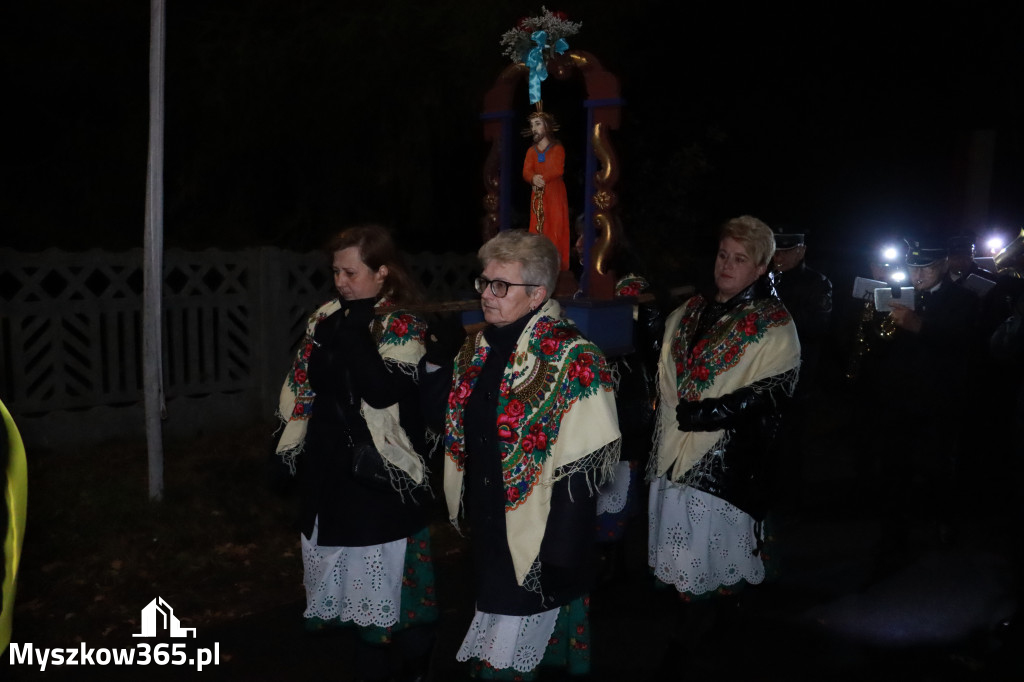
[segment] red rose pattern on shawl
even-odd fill
[[[407,313],[393,312],[381,317],[375,317],[371,326],[371,331],[379,348],[389,345],[401,346],[413,341],[424,343],[426,325],[424,321]],[[309,359],[314,345],[312,334],[307,334],[297,354],[286,380],[288,386],[295,395],[295,403],[290,416],[290,420],[308,420],[312,414],[315,394],[309,386],[307,372]],[[312,327],[314,334],[317,325],[328,316],[325,312],[316,312],[310,318],[306,328]],[[384,299],[377,305],[387,307],[394,306],[390,299]]]
[[[644,277],[634,274],[629,274],[622,278],[615,284],[614,293],[614,297],[635,297],[647,290],[650,285]]]
[[[749,345],[760,342],[768,328],[790,323],[790,316],[781,303],[775,300],[759,303],[761,314],[751,310],[751,304],[742,305],[728,313],[710,327],[706,337],[700,340],[687,352],[686,348],[693,338],[701,312],[708,302],[702,295],[696,295],[689,300],[673,339],[671,348],[676,368],[676,382],[679,399],[690,401],[699,400],[704,392],[713,385],[717,376],[737,365]]]
[[[392,313],[390,323],[384,317],[380,322],[382,331],[379,345],[404,345],[412,341],[425,342],[426,323],[418,318],[406,313]],[[384,305],[388,305],[385,301]]]
[[[580,332],[566,321],[555,318],[543,318],[534,324],[527,351],[536,358],[532,371],[536,374],[519,386],[520,391],[528,385],[534,392],[530,395],[522,395],[511,389],[523,376],[523,370],[508,368],[523,364],[513,354],[506,367],[506,373],[500,384],[496,415],[499,454],[501,458],[506,501],[506,513],[526,502],[540,477],[542,469],[558,436],[563,415],[579,400],[594,394],[599,390],[612,391],[611,377],[604,358],[596,346],[587,342],[580,343]],[[470,359],[460,358],[449,396],[444,440],[446,455],[461,472],[465,466],[464,434],[462,414],[490,348],[480,343]]]

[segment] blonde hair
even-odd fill
[[[525,283],[545,286],[547,294],[546,298],[550,298],[554,291],[560,267],[560,258],[557,247],[547,237],[522,230],[507,230],[501,232],[483,245],[478,252],[478,257],[483,268],[491,261],[508,264],[520,263]]]
[[[729,220],[721,227],[719,239],[723,240],[728,237],[742,243],[750,256],[757,266],[766,266],[774,254],[775,250],[775,241],[773,232],[764,222],[750,215],[744,215]]]

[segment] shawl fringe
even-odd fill
[[[730,429],[725,431],[701,456],[691,468],[674,478],[667,477],[674,482],[687,485],[710,472],[714,465],[715,459],[721,457],[734,431]],[[799,364],[797,366],[778,375],[757,382],[750,387],[759,395],[767,392],[775,404],[773,389],[780,388],[789,399],[793,396],[799,375]],[[662,401],[659,405],[659,417],[655,421],[655,428],[652,440],[653,451],[657,452],[661,442],[663,432],[667,424],[673,423],[674,419],[662,418],[661,411],[670,409]],[[657,479],[657,458],[649,458],[645,472],[645,479],[650,483]]]
[[[314,337],[316,328],[320,321],[341,309],[341,301],[336,298],[320,306],[308,319],[304,338],[297,351],[290,371],[282,387],[275,415],[281,422],[273,435],[281,434],[275,452],[288,467],[291,475],[295,476],[297,459],[304,451],[305,436],[315,397],[306,375],[309,355],[315,343]],[[374,318],[369,328],[387,369],[408,376],[418,383],[418,360],[423,355],[422,322],[401,310],[397,310]],[[382,455],[393,488],[402,495],[418,488],[429,488],[429,473],[422,455],[408,445],[400,448],[408,454],[404,459],[411,470],[407,470]],[[363,403],[360,410],[366,418],[366,409],[381,414],[390,409],[376,410]],[[401,431],[396,409],[393,418],[395,428]],[[420,482],[415,482],[416,469],[423,471]],[[382,298],[377,305],[387,304],[387,298]],[[374,433],[375,439],[382,434]],[[413,463],[409,457],[418,461]]]
[[[415,503],[416,499],[411,494],[417,490],[425,490],[431,493],[431,498],[436,498],[429,482],[430,471],[424,460],[422,464],[423,474],[422,482],[418,483],[404,470],[391,462],[386,458],[382,456],[384,468],[389,477],[391,486],[399,495],[404,504],[406,495],[410,495],[410,499]]]
[[[622,443],[621,436],[613,441],[587,455],[556,470],[551,481],[551,485],[564,478],[576,473],[583,473],[590,493],[596,494],[601,485],[613,478],[615,464],[620,460]],[[572,491],[570,487],[569,493],[572,501]]]

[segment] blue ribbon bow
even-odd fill
[[[529,69],[529,89],[530,103],[534,104],[541,100],[541,82],[548,77],[544,52],[547,46],[547,31],[540,30],[531,34],[531,40],[537,45],[528,52],[526,63]],[[568,49],[568,44],[563,38],[559,38],[552,47],[553,51],[560,55]]]

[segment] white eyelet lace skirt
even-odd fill
[[[456,656],[457,660],[461,662],[474,658],[487,662],[496,669],[512,668],[521,673],[532,671],[541,661],[555,627],[560,608],[556,608],[545,612],[528,616],[495,615],[476,611],[468,632]]]
[[[721,586],[732,586],[742,579],[751,584],[761,583],[766,575],[762,559],[753,553],[757,546],[754,519],[733,505],[719,498],[688,486],[671,483],[662,476],[651,484],[649,502],[649,563],[657,578],[683,592],[697,596],[714,590]]]
[[[358,625],[388,627],[398,622],[402,580],[407,542],[404,538],[380,545],[360,547],[321,547],[317,545],[318,525],[315,521],[312,537],[308,540],[300,534],[301,539],[307,606],[303,617],[329,620],[352,621]]]
[[[619,513],[624,509],[627,501],[630,479],[630,463],[626,461],[620,461],[614,465],[612,478],[599,488],[597,500],[597,514],[608,513]]]

